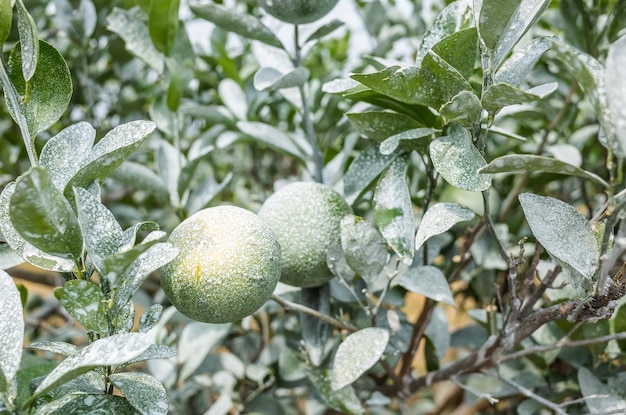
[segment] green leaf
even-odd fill
[[[117,388],[137,411],[143,415],[157,415],[161,414],[166,415],[168,412],[168,402],[166,390],[160,382],[152,376],[145,373],[133,372],[127,373],[118,373],[110,375],[109,379],[113,385]]]
[[[438,173],[450,184],[461,189],[469,191],[481,191],[490,187],[492,178],[488,175],[481,175],[477,171],[487,163],[472,142],[469,131],[457,124],[452,124],[447,136],[443,136],[431,142],[430,147],[430,153],[433,164]]]
[[[17,180],[14,192],[10,199],[9,210],[10,219],[15,229],[23,238],[34,246],[52,255],[77,261],[81,256],[83,243],[77,219],[69,203],[55,186],[46,170],[41,167],[34,167]]]
[[[46,168],[56,188],[63,192],[70,179],[76,174],[80,167],[83,158],[87,156],[92,147],[95,140],[96,132],[94,128],[87,122],[80,122],[64,129],[56,135],[47,141],[42,149],[40,157],[40,165]]]
[[[503,83],[497,83],[490,86],[483,95],[482,100],[482,105],[489,113],[494,114],[501,110],[505,106],[520,104],[537,100],[542,99],[553,92],[558,88],[558,83],[554,82],[543,84],[530,89],[525,92],[509,84]]]
[[[336,30],[344,25],[344,22],[339,20],[335,19],[321,26],[317,29],[305,40],[304,44],[320,39]]]
[[[612,116],[608,101],[608,89],[613,89],[620,90],[621,78],[617,84],[610,85],[607,89],[606,78],[607,74],[602,64],[595,58],[557,39],[552,40],[553,45],[553,49],[556,53],[557,57],[572,74],[582,89],[593,106],[601,126],[609,142],[601,142],[606,147],[611,142],[615,150],[615,143],[616,132],[612,122]],[[617,147],[621,152],[621,146]]]
[[[250,39],[257,40],[269,45],[282,49],[283,45],[270,29],[266,26],[257,18],[247,14],[240,14],[216,4],[209,3],[205,4],[191,6],[191,10],[199,17],[207,20],[228,31],[233,32]]]
[[[148,28],[150,37],[157,50],[168,56],[169,56],[177,34],[179,22],[178,16],[180,0],[151,0],[148,18]]]
[[[356,159],[352,161],[344,177],[344,195],[348,203],[352,204],[363,192],[391,163],[398,156],[399,151],[386,155],[382,154],[379,150],[378,146],[371,146],[360,152]]]
[[[10,211],[9,207],[11,197],[14,193],[15,189],[15,182],[11,182],[5,187],[0,195],[0,229],[11,249],[24,260],[38,267],[49,270],[59,272],[70,272],[74,270],[76,266],[73,260],[59,257],[51,255],[35,247],[24,239],[17,231],[14,227],[10,219]]]
[[[410,264],[413,258],[415,249],[413,209],[407,183],[407,171],[410,158],[406,155],[395,159],[383,174],[376,186],[373,198],[375,223],[387,242],[396,253],[405,263]]]
[[[180,194],[178,186],[181,172],[181,166],[186,164],[186,159],[179,149],[171,144],[167,140],[162,140],[159,145],[156,154],[156,162],[159,174],[163,181],[167,187],[171,206],[178,208],[180,205]]]
[[[336,391],[351,384],[379,361],[383,355],[389,341],[389,332],[383,328],[368,327],[360,330],[351,334],[339,345],[334,358],[332,369],[332,380],[331,385],[333,390]]]
[[[348,414],[360,415],[365,412],[363,408],[360,400],[354,390],[351,386],[346,386],[338,390],[335,390],[331,387],[333,379],[326,371],[316,372],[310,371],[306,373],[313,384],[326,404],[330,407],[343,413]]]
[[[134,363],[157,359],[167,359],[177,356],[176,349],[165,345],[156,344],[152,344],[148,349],[135,358],[128,361],[122,364],[121,366],[124,367]]]
[[[110,312],[114,318],[119,314],[139,288],[145,279],[153,272],[173,260],[178,253],[178,249],[168,242],[162,242],[154,245],[140,255],[136,259],[126,272],[113,297],[113,306]]]
[[[461,91],[439,109],[439,113],[445,118],[447,123],[455,122],[466,128],[471,129],[475,128],[481,121],[483,108],[481,102],[474,92],[466,91]]]
[[[471,220],[475,217],[475,212],[464,206],[454,203],[444,203],[436,203],[430,207],[423,216],[417,231],[415,241],[415,249],[418,250],[426,240],[433,236],[446,232],[458,223]]]
[[[345,114],[354,128],[361,134],[369,138],[379,142],[393,135],[395,135],[407,130],[415,129],[421,126],[418,122],[403,114],[385,111],[366,111],[364,112],[357,112]]]
[[[63,342],[59,341],[44,341],[37,341],[30,343],[27,347],[31,349],[43,350],[62,355],[67,357],[76,353],[79,349],[78,347],[70,343]]]
[[[3,315],[0,324],[0,396],[5,397],[15,396],[16,392],[13,387],[13,381],[16,376],[20,364],[22,353],[22,345],[24,341],[24,320],[20,297],[20,294],[14,283],[12,278],[5,272],[0,269],[0,315]]]
[[[455,306],[453,296],[446,278],[439,268],[429,265],[409,268],[406,272],[402,274],[398,281],[399,285],[412,292],[421,294],[436,301],[442,302],[450,305]]]
[[[10,245],[6,244],[0,244],[0,270],[5,270],[14,267],[23,263],[24,261],[11,247]],[[2,217],[0,214],[0,218]]]
[[[388,260],[387,244],[380,232],[369,222],[357,216],[348,215],[343,218],[341,222],[341,244],[348,265],[366,281],[370,292],[375,292],[384,288],[387,279],[385,275],[381,278],[379,278]]]
[[[243,133],[276,150],[282,153],[296,158],[305,163],[311,153],[311,148],[303,149],[296,145],[294,139],[282,131],[268,124],[260,122],[254,122],[240,121],[236,125]]]
[[[617,391],[613,390],[607,385],[601,382],[590,370],[585,367],[581,367],[578,371],[578,380],[585,403],[591,414],[622,413],[626,411],[626,401],[620,397]]]
[[[92,194],[86,190],[81,188],[74,188],[79,223],[83,237],[86,249],[96,269],[102,274],[104,270],[104,258],[117,252],[123,240],[123,230],[111,212]]]
[[[546,51],[550,49],[551,39],[547,37],[541,37],[534,40],[522,49],[515,52],[511,57],[506,60],[497,72],[494,79],[498,83],[507,83],[514,86],[519,86],[529,73],[537,62]]]
[[[179,381],[184,381],[194,374],[198,368],[212,349],[223,341],[230,331],[232,324],[212,324],[194,321],[186,325],[181,334],[178,343],[185,346],[180,348],[179,347],[177,359],[180,369],[178,376]]]
[[[8,100],[7,107],[13,119],[17,120],[16,111],[22,111],[27,121],[28,129],[32,138],[55,123],[65,112],[72,96],[73,87],[69,70],[66,62],[60,53],[53,47],[44,41],[39,40],[39,56],[35,72],[26,84],[22,72],[22,49],[21,42],[13,48],[9,57],[7,70],[11,82],[22,101],[21,109],[13,108]]]
[[[104,259],[104,275],[109,282],[112,288],[116,287],[138,257],[160,241],[159,240],[165,237],[167,233],[160,231],[153,231],[138,245],[134,246],[134,239],[121,246],[119,252]],[[125,231],[125,238],[128,236]]]
[[[458,71],[465,79],[469,79],[473,72],[478,52],[478,35],[475,27],[472,27],[460,30],[444,38],[432,47],[432,52],[438,55],[452,67]]]
[[[549,0],[527,0],[523,2],[516,0],[482,0],[482,5],[477,19],[479,32],[487,48],[492,51],[494,58],[493,66],[495,70],[521,38],[538,19],[550,2]]]
[[[169,195],[168,191],[162,179],[150,168],[142,164],[130,161],[127,160],[121,164],[119,168],[112,172],[109,177],[123,184],[136,189],[144,191],[160,199],[167,199]]]
[[[208,204],[220,194],[232,180],[234,176],[233,172],[229,172],[221,182],[216,182],[214,177],[212,174],[199,184],[190,194],[185,207],[188,214],[194,213],[208,206]]]
[[[115,366],[126,362],[138,356],[146,350],[147,350],[151,343],[150,337],[145,334],[137,333],[126,333],[99,339],[62,361],[43,381],[37,388],[25,405],[27,405],[33,402],[40,396],[52,389],[94,368],[105,366]]]
[[[154,304],[147,308],[144,312],[140,318],[139,323],[138,331],[141,333],[145,333],[151,329],[157,324],[163,310],[163,306],[160,304]]]
[[[459,1],[455,1],[448,5],[440,12],[431,25],[422,39],[417,54],[416,64],[420,65],[423,59],[433,47],[433,46],[441,41],[446,37],[470,27],[473,23],[473,16],[470,9],[466,3]]]
[[[264,67],[257,71],[253,80],[255,88],[260,91],[275,91],[286,88],[299,87],[305,84],[309,78],[310,72],[307,68],[301,67],[294,69],[290,72],[284,73],[272,67]]]
[[[588,220],[573,207],[565,202],[549,197],[540,196],[530,193],[523,193],[518,197],[530,228],[537,240],[555,260],[558,264],[570,271],[573,277],[575,284],[579,285],[584,282],[589,282],[593,277],[598,267],[599,251],[597,240]]]
[[[182,69],[178,62],[173,58],[166,58],[165,61],[168,73],[168,85],[166,99],[167,106],[170,111],[175,112],[178,110],[184,91],[182,75]]]
[[[557,159],[543,156],[520,154],[508,155],[499,157],[493,160],[487,165],[479,170],[480,173],[505,173],[526,172],[531,173],[540,172],[562,174],[584,178],[592,181],[608,189],[609,185],[605,180],[593,173],[582,169],[573,165]]]
[[[114,7],[112,12],[107,17],[107,29],[119,35],[124,41],[127,50],[157,71],[160,76],[163,72],[164,68],[164,57],[156,48],[151,40],[144,13],[139,7],[134,7],[128,10],[124,10],[116,7]]]
[[[21,64],[21,70],[23,78],[26,82],[30,81],[34,75],[38,64],[39,52],[39,45],[37,29],[36,25],[32,17],[28,12],[22,0],[16,0],[19,40],[20,38],[20,44],[23,50]]]
[[[72,317],[84,326],[86,330],[89,330],[104,334],[108,333],[108,325],[106,317],[107,303],[98,285],[86,280],[71,280],[66,282],[63,287],[59,287],[54,290],[54,295]]]
[[[386,96],[407,104],[418,104],[438,108],[451,99],[462,90],[472,90],[471,85],[464,79],[462,75],[436,54],[429,52],[422,63],[422,68],[393,66],[378,72],[366,74],[356,74],[350,75],[353,79]],[[432,87],[437,84],[437,88]]]
[[[616,138],[622,150],[622,154],[626,154],[626,137],[623,133],[626,129],[626,83],[623,79],[623,72],[626,65],[626,38],[623,37],[610,46],[606,62],[605,80],[608,87],[606,92],[607,96],[607,103],[614,131],[623,132],[620,134],[616,134]]]
[[[0,0],[0,47],[4,44],[10,33],[12,23],[13,13],[11,4],[11,0]]]
[[[225,79],[221,80],[218,86],[219,97],[231,113],[239,120],[247,120],[248,104],[246,94],[239,83],[234,80],[226,77]]]
[[[64,415],[68,414],[77,415],[89,415],[98,413],[107,414],[130,415],[139,414],[127,400],[123,397],[104,394],[87,394],[78,392],[61,396],[60,398],[38,408],[34,415]]]
[[[140,146],[147,137],[155,128],[155,124],[150,121],[146,121],[138,120],[119,125],[111,130],[93,147],[88,155],[82,162],[79,170],[72,178],[66,187],[65,192],[66,195],[71,194],[73,187],[78,187],[87,188],[95,179],[103,179],[107,177]]]
[[[449,329],[448,320],[445,311],[440,307],[435,307],[431,318],[426,328],[426,336],[433,346],[436,357],[440,361],[443,359],[450,345],[451,339],[451,335]]]
[[[415,129],[410,129],[388,137],[388,138],[381,142],[379,149],[380,153],[384,155],[390,155],[395,152],[398,147],[410,151],[415,150],[422,154],[427,154],[432,135],[440,131],[441,130],[430,128],[417,128]]]
[[[329,325],[319,319],[304,313],[300,313],[300,322],[303,340],[311,366],[316,367],[321,366],[326,356],[327,348],[326,350],[327,342],[331,334],[331,329]],[[318,287],[303,288],[301,291],[301,301],[302,305],[326,315],[330,315],[330,291],[328,283]]]
[[[112,321],[112,325],[114,329],[114,334],[129,333],[132,329],[134,325],[135,315],[135,309],[134,305],[132,301],[128,301],[119,311],[113,314]]]

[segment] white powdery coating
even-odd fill
[[[330,280],[333,276],[327,265],[326,260],[328,249],[332,246],[340,243],[340,222],[345,215],[351,213],[351,209],[341,195],[325,185],[312,182],[295,182],[281,188],[266,200],[259,212],[259,216],[272,228],[281,247],[282,253],[282,269],[281,282],[300,287],[309,287],[318,286]]]
[[[325,15],[337,4],[338,0],[259,0],[260,5],[270,14],[282,21],[294,24],[301,24],[314,22]]]
[[[178,256],[171,262],[161,269],[161,283],[167,297],[178,310],[189,317],[199,321],[210,323],[224,323],[236,321],[253,313],[261,307],[274,291],[280,276],[280,247],[270,228],[252,212],[233,206],[220,206],[201,210],[180,223],[171,235],[169,241],[180,250]]]

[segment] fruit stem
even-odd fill
[[[270,298],[282,306],[287,310],[297,311],[319,319],[339,329],[351,331],[351,332],[358,331],[358,328],[350,323],[336,319],[320,312],[316,310],[297,303],[292,302],[274,294]]]
[[[306,136],[311,146],[313,156],[314,166],[313,178],[316,182],[321,183],[323,182],[323,164],[322,155],[317,140],[311,116],[308,99],[304,85],[299,85],[299,90],[302,102],[303,120],[303,124]],[[293,61],[294,67],[297,68],[302,67],[301,50],[299,39],[299,32],[298,25],[294,25],[294,41],[295,55]]]

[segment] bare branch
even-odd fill
[[[300,304],[292,302],[288,300],[282,298],[274,294],[271,297],[271,299],[278,303],[286,309],[289,310],[301,312],[323,321],[341,330],[358,331],[358,328],[350,323],[339,320],[322,313],[318,312],[318,311]]]

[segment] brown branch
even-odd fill
[[[407,351],[404,353],[400,361],[400,366],[398,371],[400,379],[402,379],[404,385],[400,388],[404,390],[410,375],[413,361],[421,340],[422,339],[436,303],[436,302],[428,298],[427,298],[424,304],[422,312],[413,326],[413,330]]]
[[[342,321],[322,313],[318,312],[318,311],[300,304],[284,299],[276,295],[272,295],[271,299],[278,303],[286,309],[303,313],[325,322],[339,329],[354,332],[359,330],[357,327],[348,322]]]

